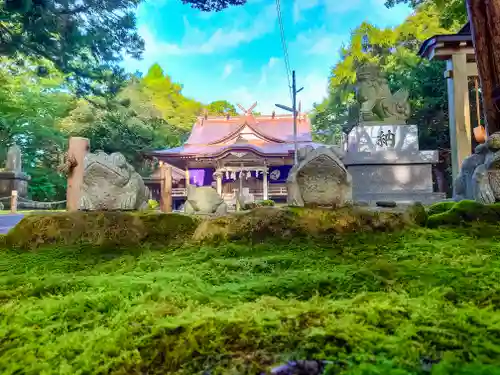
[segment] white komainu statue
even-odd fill
[[[147,208],[147,204],[149,197],[149,190],[145,185],[141,177],[127,161],[121,153],[113,153],[109,155],[102,151],[95,151],[97,152],[87,154],[84,160],[84,173],[80,206],[80,210],[100,210],[104,211],[121,210],[137,210]]]

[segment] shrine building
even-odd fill
[[[192,185],[201,186],[213,186],[229,205],[234,204],[240,191],[256,200],[264,200],[271,199],[278,202],[285,201],[287,196],[286,181],[294,162],[295,145],[294,141],[293,114],[254,115],[252,111],[256,103],[249,109],[244,111],[243,115],[215,117],[205,115],[198,118],[193,126],[190,136],[184,145],[175,148],[153,151],[148,155],[185,172],[185,181]],[[302,113],[297,114],[297,149],[309,145],[315,148],[321,145],[312,141],[311,126],[308,116]],[[178,183],[172,189],[173,202],[186,199],[186,187]]]

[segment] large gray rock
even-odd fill
[[[352,200],[352,188],[351,177],[341,160],[340,151],[331,147],[324,146],[316,149],[309,147],[301,149],[298,154],[299,163],[292,168],[287,179],[287,185],[288,195],[287,200],[288,204],[298,206],[311,205],[330,206],[342,205]]]
[[[184,208],[184,212],[188,214],[194,214],[211,215],[209,214],[223,215],[227,213],[227,206],[216,190],[209,186],[201,187],[197,187],[193,185],[188,185],[187,190],[187,199]]]
[[[453,198],[456,202],[464,199],[477,201],[484,204],[489,204],[500,201],[500,133],[495,133],[488,137],[487,142],[476,147],[474,153],[465,159],[462,164],[460,172],[455,181]]]
[[[113,153],[109,155],[100,150],[95,153],[88,153],[85,158],[84,163],[84,170],[83,183],[81,193],[80,209],[85,210],[101,210],[105,211],[116,210],[133,210],[146,209],[149,196],[149,192],[141,177],[127,161],[121,153]]]

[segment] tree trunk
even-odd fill
[[[498,112],[494,104],[493,95],[493,90],[500,86],[500,0],[466,0],[468,16],[471,24],[471,29],[478,69],[479,77],[481,82],[483,106],[487,135],[500,131],[499,116]]]

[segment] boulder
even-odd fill
[[[192,185],[188,185],[187,190],[187,199],[184,208],[184,212],[188,214],[196,214],[209,215],[214,214],[219,215],[223,215],[227,213],[227,206],[216,190],[209,186],[199,187]]]
[[[127,161],[121,153],[113,153],[109,155],[102,151],[87,154],[84,160],[84,173],[81,193],[80,210],[97,211],[132,210],[148,209],[149,190],[145,185],[141,177]]]
[[[308,205],[311,206],[337,206],[342,205],[352,200],[352,179],[344,165],[339,154],[336,149],[327,146],[323,146],[316,149],[310,147],[299,150],[298,155],[299,162],[290,171],[287,181],[287,186],[288,194],[287,201],[289,205],[300,206]]]

